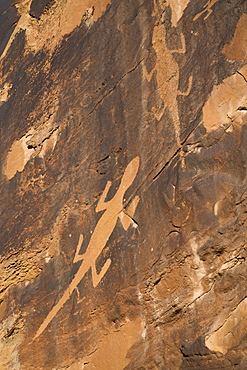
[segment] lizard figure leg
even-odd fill
[[[108,181],[102,194],[100,198],[96,207],[96,212],[99,212],[106,209],[107,208],[106,204],[109,203],[105,201],[105,199],[107,195],[112,184],[112,182],[110,181]]]
[[[77,245],[75,255],[73,261],[73,263],[75,263],[83,259],[84,258],[84,254],[80,255],[79,252],[84,238],[82,234],[80,234],[79,240]]]
[[[103,266],[99,274],[97,274],[96,269],[96,267],[94,263],[92,266],[92,277],[94,289],[96,287],[103,277],[107,271],[110,266],[111,262],[111,260],[109,257]]]

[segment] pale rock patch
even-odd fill
[[[247,333],[247,318],[246,320],[247,312],[247,298],[245,298],[231,313],[222,325],[215,331],[211,334],[206,337],[205,343],[208,348],[213,351],[220,352],[226,354],[229,349],[234,347],[238,345]]]
[[[31,0],[25,0],[16,5],[16,6],[20,15],[20,18],[12,35],[0,58],[4,58],[9,48],[17,33],[21,30],[25,30],[26,32],[27,49],[35,53],[42,49],[53,52],[62,40],[64,36],[70,34],[82,21],[84,19],[86,25],[89,27],[99,18],[106,9],[111,0],[85,0],[81,1],[73,0],[63,0],[55,2],[37,19],[30,15],[30,10]]]

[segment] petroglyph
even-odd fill
[[[175,59],[173,54],[176,53],[184,54],[186,51],[186,45],[183,33],[180,34],[181,44],[182,44],[181,48],[170,50],[166,44],[166,31],[163,24],[159,24],[154,28],[152,42],[156,55],[156,64],[154,69],[149,74],[144,67],[144,75],[149,82],[156,71],[156,77],[159,88],[159,93],[163,103],[162,109],[153,109],[154,115],[159,122],[168,107],[171,114],[174,126],[176,139],[178,146],[180,146],[180,122],[178,110],[177,97],[178,95],[188,96],[192,87],[192,76],[189,77],[188,86],[187,90],[185,92],[181,92],[178,88],[179,84],[179,66]],[[158,11],[156,6],[156,12]]]
[[[209,0],[204,6],[202,11],[197,14],[193,19],[193,21],[197,20],[200,16],[205,15],[204,20],[205,20],[209,17],[212,12],[212,6],[219,0]]]
[[[95,289],[109,268],[112,260],[108,258],[98,274],[96,270],[96,261],[106,245],[117,223],[118,218],[120,219],[125,230],[127,230],[131,225],[135,225],[135,223],[132,219],[133,216],[139,201],[139,197],[136,195],[125,212],[124,208],[124,196],[129,187],[131,186],[137,174],[139,166],[139,157],[135,157],[128,165],[126,168],[119,187],[112,199],[108,201],[105,200],[112,184],[112,182],[108,181],[96,207],[96,212],[105,211],[99,220],[93,232],[85,253],[80,256],[80,250],[83,240],[83,235],[80,235],[76,249],[73,263],[83,261],[74,277],[62,296],[49,313],[39,328],[34,338],[35,339],[42,334],[42,333],[67,301],[90,268],[92,272],[92,282]]]
[[[190,76],[188,80],[188,87],[186,91],[184,92],[183,92],[179,90],[178,89],[178,94],[176,95],[184,96],[188,96],[190,94],[192,86],[193,78],[193,76]]]
[[[179,74],[179,70],[171,51],[167,47],[165,42],[166,36],[166,32],[164,27],[162,24],[155,27],[153,34],[153,47],[156,53],[156,64],[154,69],[149,73],[144,68],[144,74],[148,81],[150,81],[155,71],[156,71],[156,77],[159,88],[159,93],[161,98],[163,102],[163,107],[157,111],[153,111],[156,118],[159,122],[162,117],[166,108],[169,107],[173,120],[177,142],[179,143],[180,130],[179,129],[179,120],[176,97],[177,99],[177,93]]]

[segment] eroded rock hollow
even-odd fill
[[[0,150],[1,154],[0,189],[1,214],[0,257],[0,370],[62,369],[135,370],[247,369],[247,291],[246,287],[247,173],[247,0],[0,0]]]

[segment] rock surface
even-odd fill
[[[247,292],[246,244],[247,216],[247,2],[243,0],[166,0],[25,0],[2,0],[0,6],[0,49],[1,57],[0,102],[1,203],[0,294],[0,369],[7,369],[75,369],[124,370],[163,369],[247,369]]]

